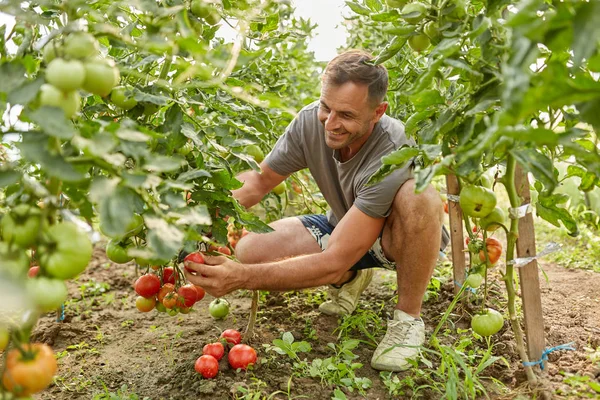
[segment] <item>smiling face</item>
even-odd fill
[[[357,153],[370,136],[375,125],[379,120],[387,108],[387,103],[383,102],[375,106],[368,95],[368,86],[350,81],[338,86],[324,82],[321,94],[318,116],[325,129],[325,139],[328,147],[340,151],[343,161],[347,161]]]

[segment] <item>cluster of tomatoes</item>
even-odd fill
[[[92,34],[85,32],[73,32],[59,39],[55,39],[47,43],[43,50],[43,59],[47,63],[46,72],[46,83],[40,88],[40,105],[62,108],[66,118],[71,118],[79,111],[81,104],[80,89],[90,93],[102,96],[107,96],[119,82],[120,78],[119,70],[115,66],[113,60],[102,57],[99,48],[99,43]]]
[[[136,308],[142,312],[149,312],[155,309],[160,312],[165,312],[173,316],[179,313],[185,314],[189,313],[192,306],[197,302],[204,298],[205,292],[203,288],[190,284],[176,285],[183,280],[175,278],[179,272],[178,269],[171,267],[156,267],[156,270],[161,276],[151,273],[147,273],[139,277],[134,284],[134,288],[138,296],[136,300]]]
[[[0,316],[0,352],[6,351],[6,363],[1,376],[3,388],[19,396],[27,396],[42,390],[50,384],[57,369],[57,365],[52,349],[47,345],[38,343],[28,344],[25,339],[27,335],[23,333],[29,330],[37,317],[42,313],[56,310],[65,302],[68,293],[65,280],[74,278],[85,269],[92,257],[92,243],[86,234],[82,233],[73,222],[58,222],[49,216],[49,211],[37,205],[21,204],[14,207],[0,218],[0,282],[9,284],[5,287],[15,292],[17,305],[11,308],[11,304],[3,304],[3,312]]]
[[[257,361],[257,354],[254,348],[245,344],[241,344],[242,336],[239,331],[232,329],[228,329],[223,331],[220,337],[221,341],[207,344],[203,347],[203,355],[198,358],[195,363],[195,370],[206,379],[214,378],[218,374],[219,366],[219,362],[225,354],[225,348],[224,343],[228,346],[232,346],[228,353],[228,361],[230,366],[234,369],[246,370],[249,366],[254,365]]]

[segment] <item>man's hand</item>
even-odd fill
[[[184,261],[186,279],[193,284],[200,286],[207,292],[215,297],[221,297],[235,290],[242,288],[243,284],[243,273],[245,270],[241,264],[226,257],[222,256],[212,256],[204,254],[205,264],[200,264],[189,261]]]

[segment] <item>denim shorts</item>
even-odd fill
[[[314,214],[312,215],[300,215],[298,217],[320,246],[322,250],[326,249],[329,238],[335,227],[329,223],[325,215]],[[385,257],[381,244],[381,234],[369,250],[350,270],[353,271],[372,268],[383,268],[396,271],[396,266],[394,262],[390,261]]]

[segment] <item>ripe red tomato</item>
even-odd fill
[[[199,264],[204,264],[205,262],[204,256],[199,252],[189,253],[184,259],[184,262],[191,262]],[[186,271],[191,272],[189,273],[195,274],[196,271],[193,270],[189,268],[185,267]]]
[[[164,284],[170,283],[171,284],[175,284],[175,272],[173,268],[171,267],[167,267],[163,269],[163,274],[162,278]]]
[[[52,381],[58,367],[53,351],[48,345],[41,343],[34,343],[32,344],[25,344],[21,347],[32,356],[25,358],[18,349],[13,349],[7,354],[4,375],[3,373],[2,382],[5,388],[9,391],[20,396],[27,396],[45,389]]]
[[[237,369],[239,368],[245,370],[248,366],[256,363],[257,359],[257,354],[255,350],[251,347],[247,345],[243,344],[236,344],[229,352],[228,357],[228,361],[232,368]]]
[[[502,244],[496,239],[491,237],[486,239],[486,247],[489,259],[492,265],[496,264],[500,257],[502,252]],[[479,257],[482,262],[486,262],[485,254],[482,249],[479,253]]]
[[[163,297],[162,304],[168,309],[173,309],[178,303],[179,297],[176,293],[172,292],[168,292],[164,298]]]
[[[38,266],[33,266],[29,269],[28,273],[28,277],[31,278],[32,278],[38,275],[40,267]]]
[[[205,295],[205,291],[202,287],[195,285],[194,286],[197,292],[197,298],[196,302],[198,302],[203,299]]]
[[[156,299],[153,297],[147,298],[140,296],[138,296],[136,300],[136,307],[139,311],[144,312],[148,312],[152,311],[155,307],[156,305]]]
[[[161,286],[160,280],[157,275],[150,274],[146,274],[139,277],[136,281],[134,287],[137,294],[143,297],[149,298],[154,296],[159,293]]]
[[[218,373],[218,362],[216,358],[211,355],[202,355],[196,360],[194,368],[200,374],[206,379],[210,379],[215,377]]]
[[[241,333],[239,331],[232,329],[225,329],[227,330],[223,331],[220,337],[225,339],[228,343],[230,343],[234,345],[237,345],[241,343],[242,337]]]
[[[225,246],[221,246],[217,248],[217,252],[224,254],[228,256],[231,256],[232,254],[231,250],[227,247]]]
[[[169,293],[174,291],[175,290],[175,286],[172,284],[166,284],[161,287],[157,296],[159,302],[163,303],[162,302],[165,296]]]
[[[223,344],[220,342],[216,342],[214,343],[206,344],[203,348],[203,354],[212,356],[216,359],[219,360],[224,356],[225,350]]]
[[[443,205],[444,211],[447,215],[449,212],[449,206],[447,201],[445,202],[443,202]]]
[[[180,287],[177,292],[180,298],[183,299],[183,305],[186,307],[192,307],[197,300],[198,296],[198,292],[195,286],[191,284],[187,284]]]

